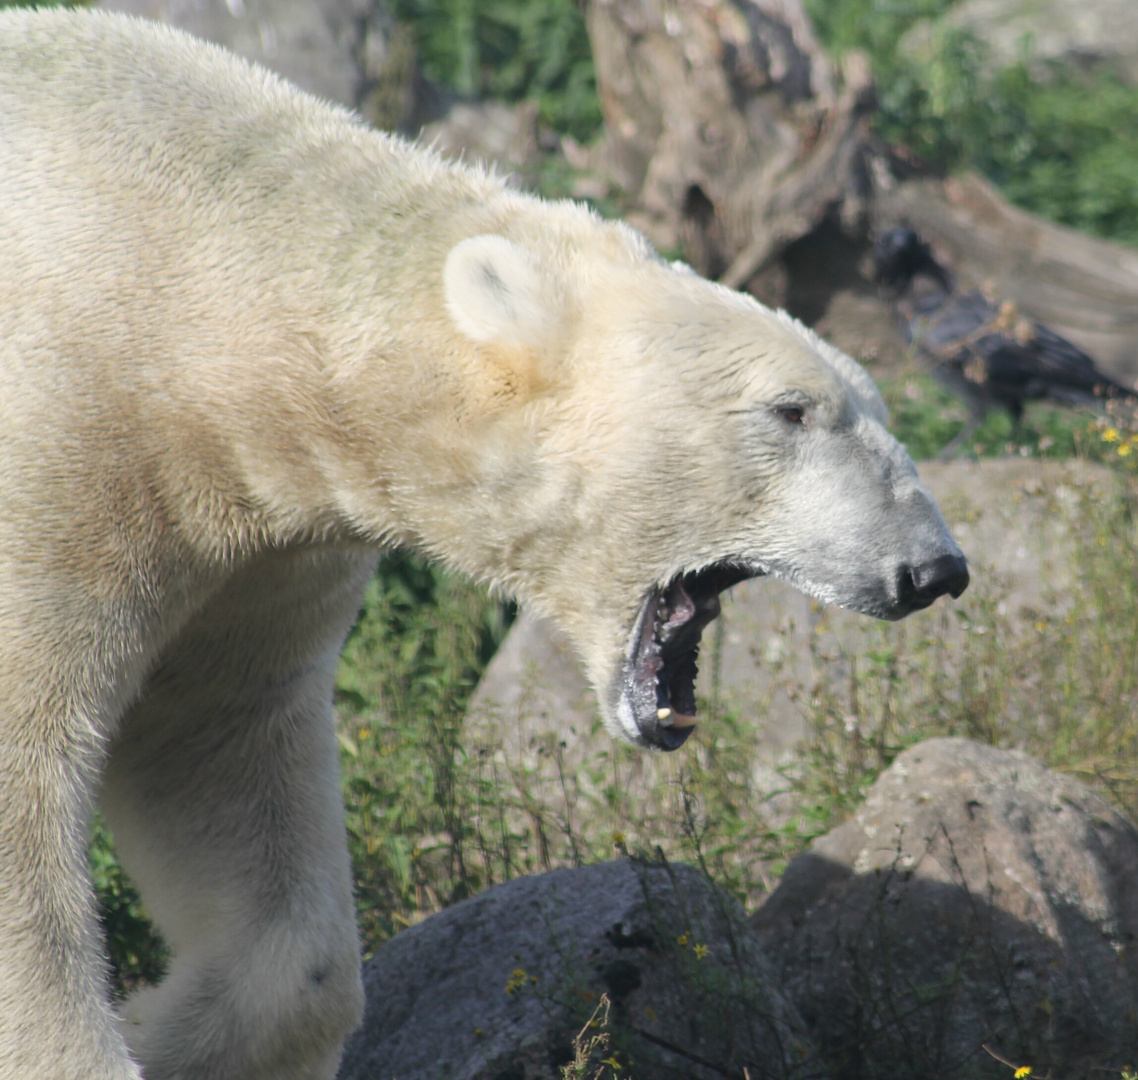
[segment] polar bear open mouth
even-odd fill
[[[634,628],[621,679],[620,716],[633,737],[657,749],[674,750],[683,744],[696,722],[695,680],[698,672],[697,659],[702,629],[720,613],[719,592],[762,572],[733,562],[720,562],[703,570],[678,576],[664,587],[651,590],[643,604]]]

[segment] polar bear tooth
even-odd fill
[[[676,712],[667,707],[662,707],[657,709],[657,717],[660,722],[669,721],[668,726],[675,728],[687,728],[695,726],[698,722],[698,717],[693,715],[688,715]]]

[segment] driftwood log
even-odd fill
[[[877,229],[909,223],[933,243],[938,255],[966,284],[992,284],[1024,310],[1089,352],[1109,374],[1132,386],[1138,376],[1138,251],[1056,226],[1009,204],[984,180],[972,174],[944,181],[892,167],[897,158],[867,128],[875,97],[867,62],[858,54],[849,54],[838,72],[817,42],[800,0],[587,0],[587,16],[606,131],[595,162],[624,193],[626,216],[666,252],[677,252],[699,272],[791,310],[810,323],[826,317],[826,331],[841,336],[840,318],[825,309],[842,287],[866,295],[868,282],[849,280]],[[811,299],[795,312],[795,295]]]
[[[872,218],[882,229],[902,221],[912,225],[933,243],[939,254],[961,279],[978,286],[992,281],[998,292],[1093,356],[1103,369],[1131,386],[1138,377],[1138,249],[1094,238],[1054,224],[1011,205],[985,180],[973,173],[942,181],[927,179],[893,183],[887,172],[877,169],[878,182]]]

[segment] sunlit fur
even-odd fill
[[[785,317],[659,259],[637,234],[577,206],[530,199],[480,171],[450,166],[187,36],[92,12],[0,12],[0,832],[0,1076],[34,1080],[138,1080],[140,1063],[149,1080],[329,1080],[362,1003],[330,702],[336,658],[381,545],[409,543],[553,616],[579,648],[613,731],[626,736],[611,689],[644,595],[676,574],[727,557],[785,576],[822,598],[871,612],[898,563],[949,549],[952,542],[903,451],[883,430],[881,401],[858,366]],[[96,801],[175,958],[167,980],[111,1013],[85,866],[85,833]],[[801,406],[804,423],[789,425],[775,406]]]

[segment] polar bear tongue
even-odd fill
[[[663,665],[656,678],[657,717],[663,725],[675,728],[694,726],[696,716],[695,683],[698,674],[697,660],[702,629],[721,612],[718,594],[713,590],[696,590],[699,603],[687,591],[693,582],[680,578],[672,582],[664,592],[658,605],[654,636],[659,648]],[[660,717],[666,709],[669,714]]]

